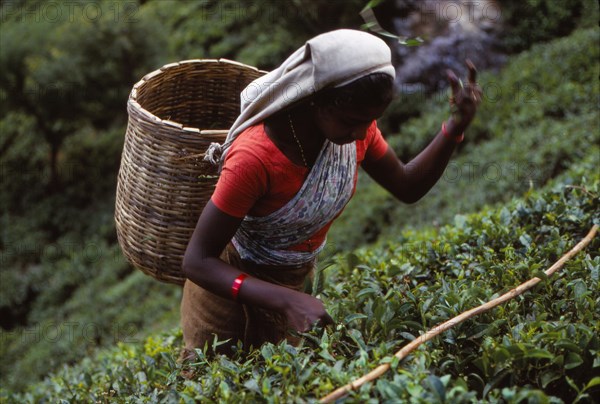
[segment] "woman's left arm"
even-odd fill
[[[400,200],[407,203],[414,203],[426,194],[441,177],[462,134],[475,116],[477,106],[481,100],[481,90],[476,82],[476,67],[468,60],[469,78],[467,86],[462,84],[451,70],[447,71],[452,90],[451,104],[453,108],[452,116],[439,131],[431,143],[409,163],[405,164],[397,157],[393,150],[389,147],[384,156],[376,161],[365,161],[362,168],[377,182]]]

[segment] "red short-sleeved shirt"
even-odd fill
[[[309,172],[306,167],[294,164],[282,153],[268,137],[264,129],[264,124],[260,123],[247,129],[238,136],[227,153],[220,176],[211,200],[222,211],[232,216],[241,218],[247,215],[256,216],[265,216],[282,207],[291,200],[300,189]],[[364,160],[375,161],[384,155],[388,146],[373,120],[364,140],[355,142],[357,150],[357,168]],[[324,240],[333,220],[307,240],[296,246],[290,247],[290,250],[303,251],[314,251]],[[355,181],[353,192],[356,186],[356,176]]]

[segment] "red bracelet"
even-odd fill
[[[248,276],[247,274],[243,273],[242,273],[234,280],[232,285],[231,290],[232,297],[234,301],[237,301],[238,295],[243,282]]]
[[[446,130],[445,123],[443,121],[441,130],[443,135],[447,138],[454,141],[456,144],[461,143],[464,139],[464,131],[461,135],[453,137],[448,134]]]

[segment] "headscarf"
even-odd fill
[[[289,57],[276,69],[250,83],[241,93],[241,112],[229,131],[224,144],[211,143],[204,159],[215,165],[222,163],[229,148],[237,136],[247,128],[260,122],[279,111],[328,87],[340,87],[360,78],[373,73],[385,73],[395,78],[395,70],[391,62],[391,51],[385,42],[374,35],[361,31],[346,29],[341,29],[319,35],[309,40]]]

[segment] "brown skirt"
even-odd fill
[[[182,360],[194,358],[194,348],[203,348],[206,343],[210,350],[216,334],[219,341],[230,340],[216,349],[217,353],[229,354],[233,352],[232,347],[241,341],[244,350],[248,350],[252,347],[258,347],[266,342],[277,343],[286,338],[291,344],[297,344],[299,339],[290,334],[284,316],[280,313],[252,306],[241,304],[230,299],[221,297],[197,285],[188,279],[184,284],[181,306],[181,324],[185,347],[180,358]],[[220,256],[223,261],[257,278],[297,290],[304,290],[305,282],[311,278],[316,263],[312,262],[298,268],[288,267],[261,266],[242,260],[234,246],[230,242]]]

